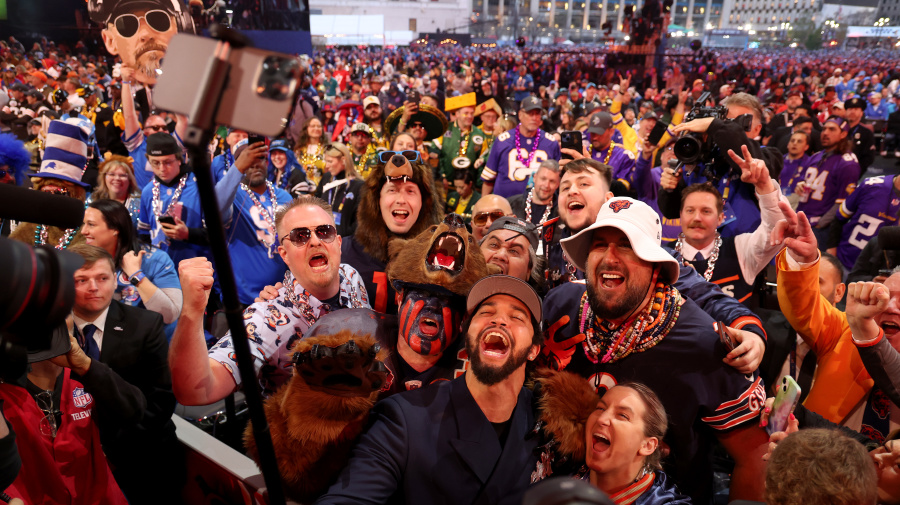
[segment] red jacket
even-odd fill
[[[64,369],[60,410],[64,415],[55,440],[41,433],[40,424],[45,415],[25,388],[9,384],[0,384],[0,399],[4,400],[4,414],[16,433],[18,449],[22,460],[22,469],[13,484],[5,492],[12,497],[19,497],[29,504],[49,503],[74,505],[78,504],[127,505],[127,501],[114,479],[101,446],[98,428],[92,419],[93,399],[80,383],[70,378],[70,369]]]

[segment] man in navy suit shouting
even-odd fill
[[[537,462],[534,452],[538,437],[527,437],[534,424],[531,392],[524,387],[526,363],[538,355],[541,342],[541,299],[529,285],[513,276],[496,275],[484,278],[472,287],[467,299],[467,320],[462,324],[472,368],[459,378],[391,396],[375,406],[375,422],[363,436],[338,479],[316,503],[327,504],[374,503],[520,504]]]

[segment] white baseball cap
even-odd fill
[[[560,242],[564,251],[575,266],[586,272],[586,262],[593,240],[594,230],[604,227],[612,227],[620,230],[627,236],[636,255],[643,260],[652,263],[659,263],[661,267],[661,280],[672,284],[679,276],[680,266],[676,259],[661,246],[661,223],[659,215],[646,203],[626,197],[617,197],[608,200],[601,208],[594,223],[577,234]]]

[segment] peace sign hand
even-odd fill
[[[753,184],[759,194],[767,194],[772,192],[776,189],[768,170],[763,160],[754,158],[750,153],[746,145],[742,145],[741,148],[743,157],[737,155],[733,150],[729,149],[728,154],[740,169],[742,173],[741,177],[741,181]]]

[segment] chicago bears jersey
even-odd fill
[[[877,176],[865,179],[860,185],[841,205],[837,219],[843,223],[840,242],[837,248],[837,256],[846,268],[852,268],[858,256],[867,243],[876,237],[878,231],[883,225],[897,225],[897,215],[900,208],[900,194],[894,188],[894,177]]]
[[[823,151],[814,154],[810,159],[802,178],[806,183],[808,191],[800,197],[800,203],[796,211],[804,211],[813,226],[832,208],[835,203],[842,203],[855,188],[860,175],[860,166],[855,155],[851,153],[842,154]]]
[[[483,170],[481,177],[483,181],[494,184],[493,193],[506,198],[524,193],[530,185],[534,174],[542,162],[548,159],[560,160],[560,146],[551,134],[541,131],[540,138],[520,136],[518,152],[516,148],[516,130],[501,133],[492,144],[487,163]],[[530,156],[532,162],[525,166]]]
[[[673,477],[681,490],[693,497],[696,503],[705,503],[708,499],[712,476],[710,457],[715,434],[755,423],[766,397],[762,381],[757,374],[744,375],[721,362],[728,351],[718,338],[711,318],[689,299],[685,299],[675,323],[658,344],[641,352],[635,352],[613,363],[592,362],[586,351],[586,337],[579,317],[586,286],[582,283],[569,282],[550,291],[542,304],[547,329],[540,359],[553,368],[567,370],[587,378],[598,391],[605,391],[617,384],[632,380],[645,384],[659,396],[669,416],[669,430],[664,439],[671,449],[671,455],[665,466],[666,473]]]

